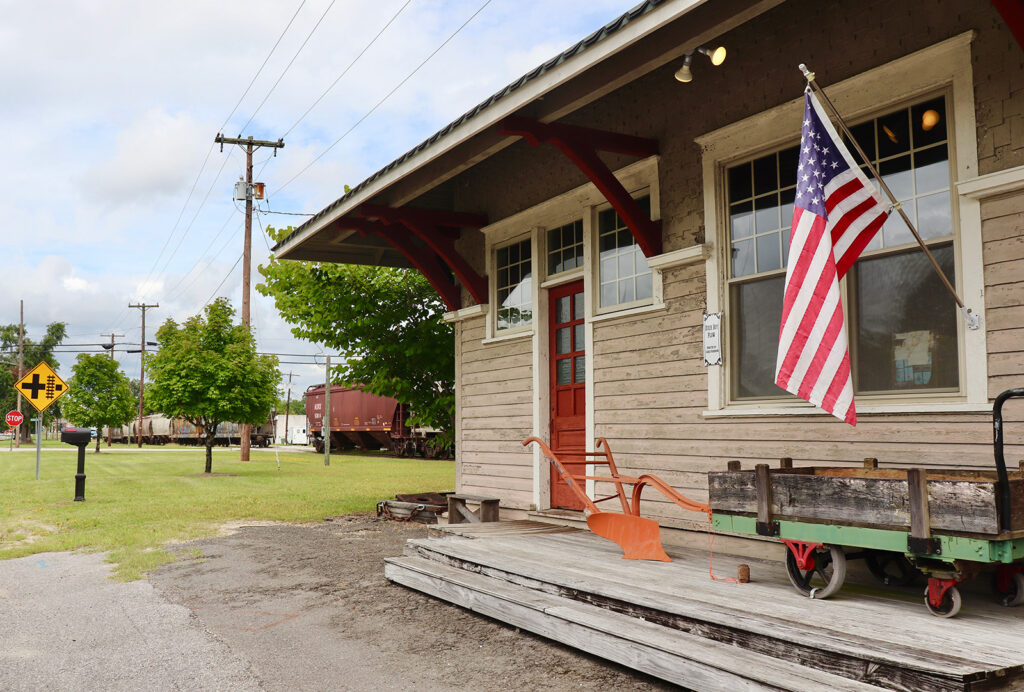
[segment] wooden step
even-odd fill
[[[390,580],[540,635],[693,690],[825,690],[875,692],[883,688],[802,666],[796,663],[665,627],[633,617],[531,589],[498,579],[448,566],[428,558],[407,556],[386,559],[385,575]]]
[[[448,567],[468,571],[550,595],[577,600],[700,636],[706,640],[728,643],[785,660],[794,660],[849,679],[870,681],[897,690],[966,690],[1020,678],[1020,666],[1007,666],[1008,661],[1019,662],[1023,656],[1002,650],[988,623],[938,621],[915,607],[912,612],[930,631],[903,638],[892,620],[892,607],[905,603],[867,603],[857,597],[841,601],[812,601],[796,598],[788,584],[776,584],[773,592],[764,585],[711,585],[706,571],[679,555],[674,563],[642,563],[617,559],[602,559],[603,542],[581,533],[528,540],[469,541],[455,537],[440,539],[414,539],[407,543],[405,555],[436,561]],[[942,628],[965,630],[947,637],[953,644],[942,646]],[[846,625],[850,618],[866,619],[867,626]]]

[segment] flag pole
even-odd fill
[[[978,329],[980,325],[979,317],[970,309],[966,307],[961,299],[919,234],[914,224],[903,209],[901,203],[896,198],[850,131],[836,108],[822,88],[815,82],[815,73],[809,70],[802,62],[799,67],[806,79],[810,88],[820,96],[833,117],[867,166],[869,170],[890,200],[892,207],[898,212],[944,284],[956,302],[965,319],[968,329]]]

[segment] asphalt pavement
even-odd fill
[[[213,690],[234,691],[262,689],[247,660],[235,655],[224,642],[209,632],[188,608],[168,602],[145,580],[122,584],[109,579],[111,571],[102,554],[46,553],[0,562],[0,690]]]

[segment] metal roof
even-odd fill
[[[404,163],[429,147],[497,102],[565,62],[617,32],[638,18],[652,11],[668,0],[646,0],[562,52],[512,82],[413,148],[367,178],[298,227],[288,236],[276,244],[272,250],[276,251],[305,229],[357,194],[383,175]]]

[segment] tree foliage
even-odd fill
[[[279,415],[283,415],[287,412],[291,415],[305,415],[305,401],[304,397],[293,397],[290,402],[285,398],[279,398],[276,405],[276,410]]]
[[[100,452],[100,441],[103,426],[120,426],[131,420],[137,411],[137,397],[132,394],[128,377],[120,370],[117,362],[105,355],[80,354],[77,359],[72,371],[68,392],[61,400],[64,416],[73,424],[85,426],[94,426],[98,429],[96,451]]]
[[[19,324],[0,325],[0,404],[4,413],[17,408],[17,392],[13,386],[18,379],[17,369],[18,357],[18,342]],[[23,340],[23,355],[24,371],[26,372],[40,362],[45,361],[57,372],[58,364],[52,352],[66,338],[66,325],[60,321],[48,325],[45,333],[41,340],[35,342],[26,335]],[[35,412],[31,405],[23,400],[22,412],[27,420],[20,427],[22,441],[28,440],[29,428],[27,421]],[[60,416],[60,401],[56,401],[46,410],[46,415]],[[6,423],[0,420],[6,430]]]
[[[206,474],[212,471],[212,448],[218,425],[224,422],[258,424],[265,421],[276,401],[279,376],[277,357],[257,355],[254,338],[244,325],[233,323],[234,310],[226,298],[219,298],[206,307],[204,314],[191,317],[180,325],[169,318],[156,333],[161,346],[154,354],[147,354],[145,366],[148,378],[145,396],[155,409],[170,417],[182,417],[203,432],[206,449]]]
[[[277,260],[272,256],[268,265],[258,267],[265,281],[256,288],[264,295],[273,297],[279,313],[292,326],[293,335],[341,352],[342,360],[332,371],[332,382],[360,387],[374,394],[392,397],[411,406],[414,414],[413,423],[438,428],[451,435],[454,422],[454,333],[452,327],[441,319],[446,307],[428,281],[418,271],[366,266]],[[292,229],[267,230],[277,240],[283,239]]]

